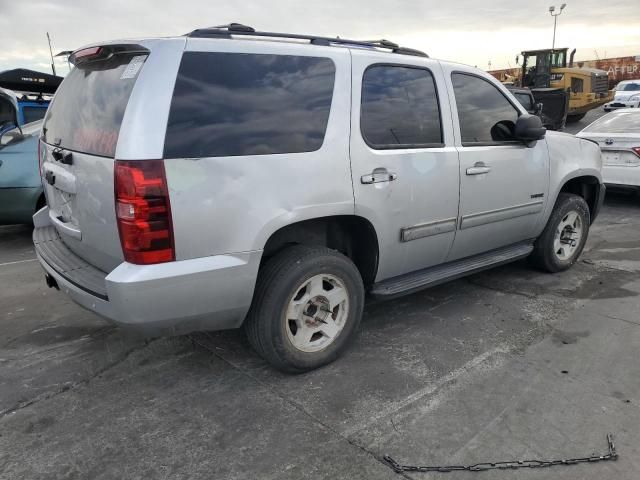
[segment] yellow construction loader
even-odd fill
[[[518,77],[512,80],[514,85],[529,88],[535,93],[535,89],[554,88],[562,89],[569,92],[569,110],[567,116],[567,122],[577,121],[583,118],[588,111],[613,100],[613,91],[608,90],[608,75],[606,71],[590,68],[583,68],[575,67],[573,60],[576,50],[571,52],[568,64],[567,63],[567,48],[556,49],[536,50],[522,52],[522,65]],[[518,56],[515,61],[519,62]]]

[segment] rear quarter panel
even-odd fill
[[[354,205],[349,158],[350,84],[350,55],[347,49],[303,45],[248,41],[230,42],[226,40],[190,39],[187,46],[188,51],[203,51],[261,53],[325,57],[332,59],[336,68],[334,92],[324,143],[319,150],[306,153],[175,159],[164,160],[170,196],[175,239],[176,256],[178,260],[221,254],[262,250],[269,237],[281,227],[303,220],[332,215],[354,214]]]

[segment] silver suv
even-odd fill
[[[604,196],[600,150],[594,143],[544,129],[496,79],[475,68],[428,58],[426,54],[385,41],[372,42],[259,32],[239,24],[194,31],[182,37],[115,42],[81,48],[69,58],[75,66],[60,87],[45,118],[40,145],[40,165],[48,205],[35,215],[34,243],[49,285],[62,290],[80,305],[117,323],[160,335],[243,327],[258,353],[280,369],[297,372],[312,369],[336,359],[356,333],[366,297],[390,298],[527,256],[547,272],[565,270],[577,261]]]

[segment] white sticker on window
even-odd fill
[[[146,55],[141,55],[133,57],[125,69],[121,74],[120,79],[128,79],[135,78],[143,64],[146,58]]]

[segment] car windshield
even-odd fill
[[[605,116],[590,125],[583,130],[585,132],[610,133],[630,133],[640,131],[640,113],[636,111],[625,112],[623,111],[618,111]]]
[[[627,83],[620,86],[621,87],[616,90],[621,91],[640,91],[640,82],[635,82],[633,83]]]

